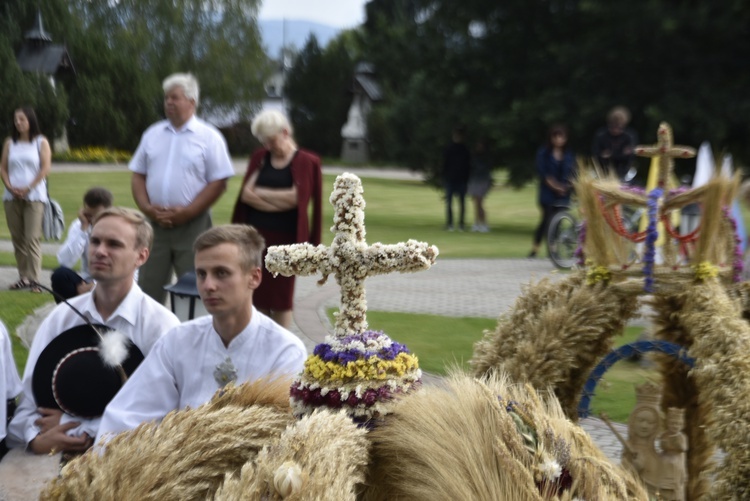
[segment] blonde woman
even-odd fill
[[[30,288],[31,292],[42,293],[41,289],[33,284],[40,280],[42,257],[41,248],[42,225],[44,205],[48,198],[46,180],[51,168],[51,150],[48,140],[41,134],[37,119],[33,109],[29,107],[22,107],[14,111],[14,128],[12,136],[5,140],[0,163],[0,175],[5,188],[3,200],[7,223],[10,232],[20,279],[9,287],[13,290]]]
[[[321,239],[322,199],[322,176],[320,159],[314,153],[298,148],[292,134],[292,128],[286,117],[278,111],[271,110],[260,113],[252,122],[251,131],[264,147],[254,153],[251,157],[233,213],[232,222],[253,225],[265,239],[267,246],[308,242],[318,246]],[[286,329],[291,325],[295,277],[273,276],[262,266],[262,282],[253,296],[253,305]],[[308,208],[312,204],[312,218],[308,218]]]

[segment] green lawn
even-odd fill
[[[482,338],[484,330],[493,330],[496,326],[496,320],[484,318],[466,317],[446,317],[434,315],[397,313],[391,312],[368,311],[367,318],[371,329],[384,331],[393,339],[406,345],[419,359],[420,367],[425,371],[435,374],[445,375],[451,367],[469,368],[468,363],[473,353],[473,344]],[[598,385],[591,409],[593,416],[603,411],[615,422],[625,422],[635,403],[635,395],[634,386],[658,377],[658,373],[654,370],[642,368],[637,362],[621,361],[616,364],[607,372]],[[634,341],[642,334],[642,327],[627,327],[624,334],[615,339],[615,345],[620,346]],[[327,315],[330,321],[334,322],[333,313],[338,309],[328,308]]]
[[[535,201],[535,187],[530,185],[520,190],[496,186],[486,199],[486,208],[492,232],[488,234],[464,233],[450,233],[443,230],[445,220],[443,199],[440,191],[421,182],[363,178],[364,196],[367,204],[365,221],[368,242],[393,243],[410,239],[422,240],[438,246],[443,257],[521,257],[527,254],[531,244],[531,235],[539,216]],[[50,179],[50,193],[62,206],[68,225],[76,218],[83,194],[89,187],[97,185],[106,187],[113,192],[116,204],[135,208],[130,189],[130,173],[121,171],[116,172],[108,171],[79,173],[57,172],[53,170]],[[237,176],[230,181],[227,191],[213,208],[214,223],[220,224],[229,222],[232,207],[239,191],[241,178]],[[333,237],[329,230],[332,223],[332,208],[328,200],[336,176],[326,175],[324,179],[324,198],[323,241],[330,244]],[[14,261],[11,253],[0,253],[0,264],[11,265]],[[6,224],[0,224],[0,239],[10,239]],[[467,199],[467,226],[473,223],[473,211]],[[0,219],[5,220],[4,209],[0,206]],[[54,259],[44,264],[54,267]]]

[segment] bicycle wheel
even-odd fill
[[[575,252],[578,246],[578,224],[574,216],[568,211],[561,211],[554,215],[549,225],[547,236],[547,244],[548,254],[554,265],[561,269],[571,269],[576,260],[575,256]]]

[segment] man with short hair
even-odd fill
[[[88,244],[93,221],[99,213],[113,205],[113,194],[104,187],[93,187],[84,194],[83,201],[83,207],[79,210],[78,217],[70,226],[67,237],[57,254],[57,258],[60,265],[51,275],[52,290],[56,293],[55,300],[58,304],[62,298],[68,299],[89,291],[94,287],[88,267]],[[80,273],[77,273],[72,269],[79,260],[81,261]]]
[[[91,446],[93,437],[97,434],[100,417],[76,417],[61,410],[65,406],[58,401],[59,408],[40,407],[36,398],[39,381],[33,381],[36,370],[44,371],[51,376],[43,388],[53,394],[56,383],[56,373],[66,359],[82,351],[65,349],[59,358],[46,349],[59,339],[65,339],[66,333],[78,327],[87,327],[80,314],[90,322],[119,332],[145,356],[161,335],[180,322],[174,314],[143,293],[134,280],[134,271],[148,260],[153,233],[150,224],[140,212],[131,209],[112,207],[99,214],[93,225],[88,248],[89,270],[96,283],[92,291],[70,299],[69,304],[59,304],[40,325],[30,348],[22,382],[23,391],[19,407],[8,429],[8,444],[13,447],[26,446],[37,454],[84,451]],[[91,380],[72,390],[84,396],[80,399],[85,402],[90,390],[85,384],[97,385],[97,376],[91,376]]]
[[[97,439],[135,428],[143,422],[159,421],[170,412],[188,406],[194,408],[210,400],[214,393],[231,381],[241,383],[269,376],[297,375],[303,368],[306,352],[304,345],[297,337],[254,308],[252,301],[254,291],[261,281],[261,257],[265,242],[254,227],[245,225],[226,225],[213,228],[201,234],[194,244],[198,292],[210,316],[201,317],[173,328],[155,344],[153,349],[105,410]]]
[[[177,73],[166,78],[163,83],[165,119],[147,128],[129,165],[132,172],[132,193],[138,207],[153,223],[155,234],[151,257],[140,274],[139,283],[144,292],[163,304],[166,299],[165,285],[169,283],[173,269],[178,277],[193,269],[193,257],[192,244],[200,233],[211,227],[210,208],[226,189],[227,179],[235,174],[225,140],[218,130],[195,116],[199,98],[199,84],[192,75]]]

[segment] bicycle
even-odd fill
[[[555,266],[559,269],[568,270],[572,268],[576,261],[576,253],[579,243],[579,236],[582,224],[575,216],[569,205],[555,214],[551,220],[547,232],[546,239],[548,255]]]
[[[579,244],[580,233],[583,223],[578,220],[572,205],[562,206],[560,211],[555,214],[551,220],[547,230],[546,239],[548,254],[552,262],[559,270],[570,270],[576,263],[577,258],[576,254]],[[629,231],[636,231],[640,224],[641,217],[645,212],[644,208],[627,210],[624,215],[623,224]],[[623,179],[623,185],[631,182],[637,172],[632,167]]]

